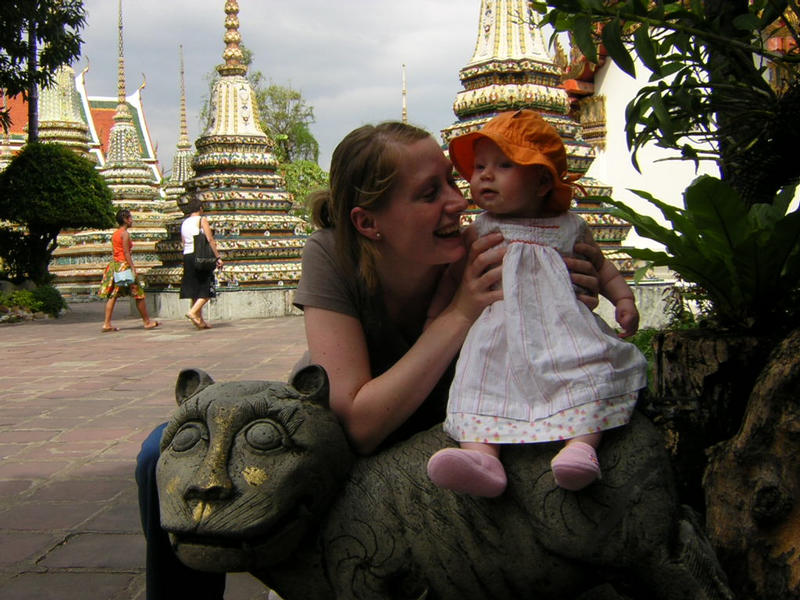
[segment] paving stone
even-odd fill
[[[143,568],[145,557],[145,541],[143,536],[138,534],[112,533],[83,533],[70,536],[65,542],[49,552],[38,564],[49,569],[60,568],[77,568],[127,570]]]
[[[0,548],[4,549],[0,557],[0,565],[5,566],[9,565],[29,559],[34,560],[44,555],[53,547],[58,543],[61,538],[56,535],[48,533],[28,533],[2,532],[0,535]]]
[[[19,576],[6,583],[0,590],[0,597],[9,600],[87,600],[121,598],[126,598],[125,594],[133,587],[137,579],[136,574],[126,573],[73,573],[48,572],[34,574],[26,573]]]
[[[145,600],[144,539],[141,535],[134,473],[135,459],[144,438],[175,408],[174,387],[179,371],[189,365],[201,366],[218,380],[269,379],[283,380],[306,347],[302,317],[224,322],[208,332],[207,345],[198,348],[196,332],[182,322],[165,321],[157,335],[142,330],[139,319],[115,319],[121,335],[105,336],[99,332],[103,302],[75,304],[62,319],[16,325],[0,325],[0,539],[0,600],[70,600],[74,599]],[[268,589],[248,574],[230,574],[225,600],[266,600]]]
[[[97,513],[103,508],[103,502],[86,502],[77,500],[70,502],[23,502],[10,507],[0,513],[0,532],[7,530],[18,530],[49,531],[56,530],[67,531],[71,530]]]

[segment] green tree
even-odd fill
[[[318,166],[319,146],[309,127],[314,121],[313,108],[307,104],[300,91],[272,83],[265,87],[263,73],[249,69],[247,76],[256,98],[261,127],[275,143],[274,151],[279,164],[279,170],[293,199],[292,213],[309,221],[310,210],[306,203],[306,198],[311,191],[327,185],[328,179],[327,173]],[[253,60],[252,51],[240,44],[243,55],[243,63],[249,67]],[[209,97],[220,74],[215,70],[206,77],[209,82]],[[206,101],[201,112],[201,122],[208,124],[210,103]]]
[[[17,268],[14,275],[18,278],[26,275],[38,285],[49,282],[48,264],[57,244],[57,237],[62,228],[109,228],[115,225],[111,192],[90,161],[67,148],[57,144],[28,143],[0,175],[0,218],[8,221],[17,226],[7,227],[0,250],[0,257]]]
[[[307,200],[310,193],[320,188],[328,186],[328,174],[314,161],[300,159],[289,163],[285,163],[280,166],[280,171],[286,183],[286,187],[292,198],[293,205],[292,214],[299,216],[311,224],[311,208],[308,204]]]
[[[280,163],[290,163],[299,160],[317,162],[319,155],[319,146],[309,127],[314,121],[313,108],[307,105],[300,92],[288,86],[281,86],[271,82],[267,89],[259,88],[256,92],[262,126],[275,143],[277,156]]]
[[[67,64],[79,56],[82,40],[79,34],[85,23],[86,17],[82,0],[4,0],[0,5],[0,86],[8,96],[15,96],[21,93],[28,103],[28,129],[29,141],[38,141],[38,88],[52,84],[54,74],[60,66]],[[10,124],[9,110],[0,108],[0,124],[6,132]]]
[[[301,160],[317,162],[319,154],[319,144],[309,129],[314,122],[313,107],[308,106],[300,91],[294,89],[290,86],[282,86],[271,82],[266,86],[264,75],[259,71],[251,69],[254,54],[243,44],[239,44],[243,55],[242,63],[248,66],[247,78],[255,95],[262,129],[268,134],[275,144],[276,157],[281,164]],[[206,128],[210,117],[209,99],[214,87],[220,76],[216,69],[206,76],[209,86],[209,94],[206,98],[199,117]]]

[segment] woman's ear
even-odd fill
[[[356,230],[362,235],[371,240],[375,241],[381,236],[373,214],[369,211],[361,207],[354,207],[351,211],[350,215],[351,221]]]

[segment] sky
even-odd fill
[[[451,106],[461,88],[458,71],[471,60],[477,36],[480,0],[239,0],[241,41],[254,53],[250,69],[262,72],[266,81],[297,89],[314,111],[315,121],[310,128],[320,146],[319,166],[328,171],[332,150],[347,133],[362,124],[402,118],[402,64],[406,73],[408,120],[439,136],[440,130],[457,120]],[[222,60],[225,12],[223,0],[123,0],[124,48],[127,93],[132,94],[144,79],[143,102],[150,133],[165,174],[169,172],[179,135],[180,96],[179,77],[180,68],[179,45],[183,47],[189,137],[193,144],[201,132],[200,113],[209,96],[207,77]],[[84,41],[81,58],[72,64],[77,72],[89,65],[85,83],[90,96],[117,96],[117,0],[83,0],[88,20],[81,34]]]

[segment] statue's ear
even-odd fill
[[[206,387],[214,383],[212,377],[202,370],[198,369],[184,369],[179,373],[175,388],[176,401],[179,405]]]
[[[307,398],[304,399],[316,402],[328,408],[329,394],[329,383],[326,371],[320,365],[309,365],[295,373],[290,383],[300,394]]]

